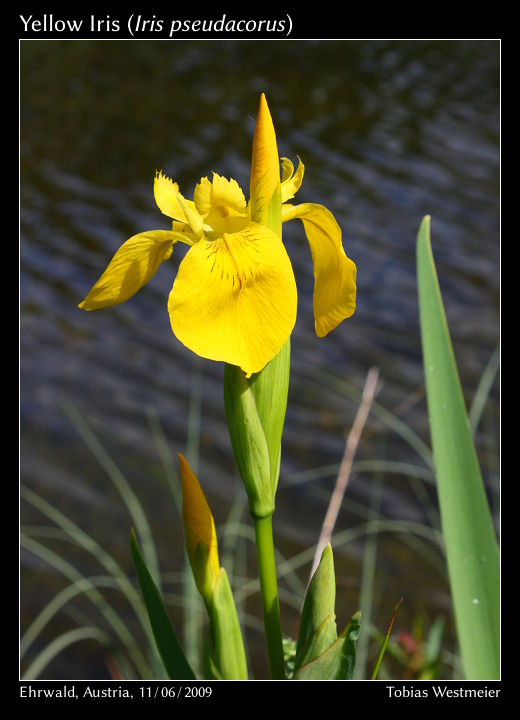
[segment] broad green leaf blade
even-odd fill
[[[130,539],[131,550],[135,567],[157,647],[166,670],[170,679],[195,679],[195,675],[186,659],[159,592],[141,554],[133,529],[132,528]]]
[[[308,587],[301,615],[294,667],[295,673],[302,666],[314,660],[324,653],[337,639],[337,630],[335,618],[335,578],[332,547],[328,543],[323,552],[319,564]]]
[[[499,677],[499,551],[467,415],[450,338],[430,243],[430,219],[427,215],[421,224],[417,241],[417,267],[420,320],[430,426],[444,539],[458,636],[466,679],[494,679]]]
[[[347,627],[330,647],[316,659],[309,663],[301,666],[294,676],[294,680],[352,680],[356,661],[356,643],[359,636],[361,612],[357,611],[352,617]]]

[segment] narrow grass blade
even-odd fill
[[[370,413],[398,435],[414,449],[423,460],[427,467],[432,467],[433,463],[431,451],[419,436],[413,431],[411,427],[393,413],[376,401],[373,401]],[[312,380],[346,396],[359,403],[361,391],[343,378],[338,376],[331,372],[312,367],[306,368],[300,365],[296,371],[308,380]]]
[[[420,319],[430,427],[436,471],[438,493],[456,625],[466,679],[494,679],[499,677],[499,551],[467,415],[450,338],[430,243],[430,219],[427,215],[422,222],[417,239],[417,267]]]
[[[95,577],[87,577],[75,581],[56,594],[38,615],[25,632],[21,638],[20,645],[20,659],[22,659],[28,649],[52,618],[72,599],[77,595],[84,594],[93,587],[107,587],[113,589],[118,587],[115,581],[111,576],[105,576]]]
[[[381,664],[383,658],[388,644],[389,639],[395,618],[399,607],[403,600],[403,598],[401,598],[395,607],[392,616],[376,662],[374,669],[372,673],[371,680],[375,680],[379,671]]]
[[[111,626],[126,648],[140,675],[144,679],[149,678],[149,665],[137,644],[136,639],[128,629],[125,624],[114,610],[108,603],[102,594],[94,584],[88,582],[86,578],[69,563],[54,552],[36,540],[21,534],[20,539],[20,546],[43,560],[73,582],[86,582],[85,595],[96,607]]]
[[[71,403],[65,401],[62,406],[65,413],[95,457],[108,475],[124,502],[141,540],[144,556],[156,582],[160,586],[160,575],[158,559],[151,529],[141,504],[135,493],[122,473],[84,419]]]
[[[372,534],[368,535],[364,543],[359,599],[358,603],[364,619],[364,626],[369,627],[372,620],[372,609],[375,595],[374,591],[376,575],[378,543],[379,535],[377,531]],[[371,486],[368,515],[368,521],[374,524],[374,528],[377,529],[379,511],[383,492],[384,474],[380,472],[375,474]],[[365,679],[366,673],[370,637],[368,632],[364,632],[360,636],[357,646],[357,658],[355,672],[356,679]],[[386,435],[382,435],[379,445],[384,442],[386,448]]]
[[[131,550],[139,582],[155,640],[166,670],[170,679],[195,679],[195,675],[186,659],[159,592],[149,571],[144,561],[137,543],[134,531],[132,530],[130,540]]]
[[[20,486],[20,496],[47,517],[66,533],[74,542],[95,557],[99,562],[117,581],[146,631],[146,618],[134,588],[121,567],[92,537],[35,492],[24,486]]]
[[[82,627],[74,629],[63,634],[56,638],[45,647],[38,655],[27,669],[23,676],[23,679],[36,679],[50,662],[61,652],[72,644],[79,641],[88,639],[95,640],[104,645],[108,645],[110,641],[110,637],[104,632],[94,627]]]
[[[468,415],[473,434],[475,434],[487,401],[500,366],[500,346],[497,346],[486,367],[482,375],[471,405]]]

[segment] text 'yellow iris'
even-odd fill
[[[292,266],[281,239],[281,224],[295,218],[302,220],[312,255],[315,282],[313,301],[316,334],[322,338],[356,310],[356,266],[346,255],[342,245],[341,230],[331,212],[323,206],[311,203],[293,205],[289,203],[301,186],[305,167],[300,160],[295,173],[291,160],[281,158],[281,179],[274,128],[266,100],[262,93],[254,137],[249,204],[237,182],[214,173],[211,179],[204,176],[195,188],[193,200],[186,200],[179,191],[178,184],[159,172],[154,179],[154,197],[161,212],[172,220],[172,229],[148,231],[131,237],[117,251],[105,271],[79,306],[87,311],[124,303],[153,277],[161,263],[171,257],[174,243],[181,242],[191,246],[181,263],[168,300],[168,310],[173,332],[183,344],[202,357],[239,366],[248,376],[259,371],[277,354],[292,332],[296,320],[297,292]]]

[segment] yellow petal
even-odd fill
[[[85,298],[78,306],[83,310],[94,310],[123,303],[131,297],[153,277],[161,263],[170,257],[173,243],[177,241],[177,233],[159,230],[141,233],[130,238],[118,249],[104,272]]]
[[[181,264],[169,298],[168,307],[173,332],[181,342],[201,357],[240,366],[248,376],[259,371],[277,354],[288,338],[295,324],[297,300],[296,287],[292,266],[282,243],[273,231],[251,222],[246,228],[213,241],[203,238],[189,250]]]
[[[178,456],[183,498],[182,513],[187,552],[199,592],[208,600],[220,571],[216,533],[213,516],[198,480],[185,458],[180,453]]]
[[[244,193],[234,178],[228,179],[214,172],[212,187],[212,202],[213,206],[231,209],[239,213],[245,213],[246,203]]]
[[[255,211],[255,203],[257,199],[263,203],[262,207],[267,208],[280,182],[280,173],[278,153],[274,126],[264,93],[261,94],[253,142],[250,190],[252,201],[252,217],[256,222],[259,218]],[[262,192],[258,198],[260,187]]]
[[[212,184],[207,177],[203,177],[200,182],[196,185],[194,193],[194,202],[197,212],[203,217],[208,214],[212,206]]]
[[[160,171],[156,175],[154,181],[154,196],[157,204],[162,213],[175,220],[186,222],[185,214],[178,201],[179,189],[178,185]],[[193,210],[195,209],[193,201],[185,201],[188,206]]]
[[[305,168],[300,158],[298,156],[298,167],[295,173],[293,163],[287,158],[281,158],[282,168],[282,182],[281,187],[282,203],[286,202],[294,196],[299,189],[302,183]]]
[[[232,210],[238,213],[243,214],[246,208],[246,203],[243,191],[234,179],[228,179],[213,172],[213,180],[210,184],[208,178],[202,178],[201,182],[196,186],[194,197],[195,206],[201,215],[206,216],[212,208],[218,207]]]
[[[282,185],[288,180],[292,177],[294,170],[294,166],[292,162],[289,158],[283,157],[280,160],[282,167],[282,174],[281,181]]]
[[[177,200],[193,235],[198,242],[203,233],[203,226],[204,222],[202,216],[197,211],[193,203],[190,203],[178,192]]]
[[[282,222],[297,218],[302,220],[310,247],[313,261],[315,282],[313,300],[316,333],[319,337],[323,337],[355,312],[356,300],[356,265],[345,254],[342,244],[342,232],[331,212],[325,206],[309,203],[294,206],[284,205],[282,209]]]
[[[172,221],[172,231],[175,237],[178,242],[182,242],[186,244],[191,245],[198,241],[198,237],[193,232],[190,227],[188,223],[182,222]]]

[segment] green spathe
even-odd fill
[[[323,551],[320,562],[309,585],[302,610],[294,666],[294,679],[352,679],[356,660],[356,642],[359,635],[360,623],[360,611],[351,618],[348,626],[338,638],[337,633],[335,607],[335,598],[336,590],[332,546],[328,544]]]
[[[248,495],[250,511],[253,517],[265,517],[273,514],[275,505],[275,495],[279,476],[281,449],[281,441],[286,412],[289,381],[290,359],[290,340],[289,338],[278,354],[259,372],[247,379],[241,369],[236,366],[226,365],[224,376],[224,397],[227,422],[235,458]]]
[[[336,592],[333,556],[331,545],[328,544],[322,554],[320,562],[312,578],[307,591],[301,615],[294,667],[296,671],[302,666],[317,658],[331,646],[337,639],[337,633],[335,609],[335,596]]]
[[[361,612],[357,611],[352,617],[347,627],[333,644],[323,653],[313,661],[301,666],[294,676],[294,680],[351,680],[354,672],[356,659],[356,643],[359,636]]]
[[[248,677],[245,653],[241,631],[233,597],[227,574],[224,568],[220,568],[211,602],[208,606],[208,612],[210,619],[210,629],[205,648],[205,667],[207,676],[211,678],[229,680],[246,680]]]
[[[466,679],[499,679],[499,551],[468,419],[445,314],[430,243],[430,219],[427,215],[423,220],[417,237],[417,273],[421,332],[429,417],[444,540],[458,636]]]

